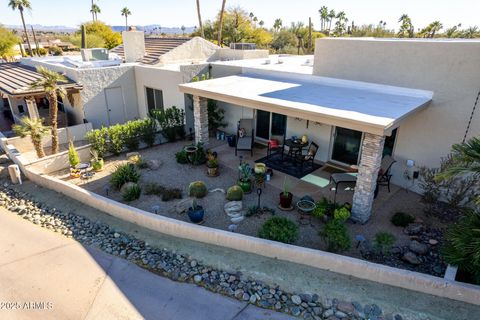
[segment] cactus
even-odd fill
[[[208,191],[206,186],[204,182],[200,181],[198,181],[190,183],[188,190],[188,193],[190,197],[201,198],[205,197],[207,195]]]
[[[237,185],[234,185],[227,190],[226,199],[229,201],[241,201],[243,197],[243,191],[241,187]]]

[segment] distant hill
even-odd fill
[[[147,35],[152,34],[159,34],[163,33],[173,35],[182,35],[181,27],[163,27],[159,25],[147,25],[145,26],[136,26],[137,30],[143,30]],[[36,31],[52,32],[63,33],[72,33],[78,30],[74,27],[60,26],[47,26],[35,24],[33,27]],[[116,32],[121,32],[125,30],[125,25],[121,26],[111,26],[112,30]],[[23,27],[20,25],[6,25],[6,27],[10,29],[23,30]],[[195,31],[195,27],[186,27],[185,34],[189,34]],[[30,30],[30,25],[27,25],[27,29]]]

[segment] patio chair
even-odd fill
[[[396,161],[394,158],[389,155],[386,155],[382,160],[381,165],[378,176],[377,183],[378,186],[387,186],[388,190],[389,194],[390,192],[390,181],[392,177],[390,170],[392,166]]]
[[[240,119],[239,124],[238,122],[237,136],[235,152],[235,156],[237,156],[237,151],[250,151],[253,157],[254,134],[254,119]]]
[[[271,139],[268,141],[267,148],[267,159],[268,159],[274,154],[280,153],[283,160],[284,153],[287,148],[288,150],[288,146],[285,145],[285,141],[286,139],[285,135],[271,135]]]
[[[296,152],[294,156],[295,162],[299,162],[301,170],[303,170],[304,163],[308,163],[313,167],[316,154],[318,152],[319,146],[315,142],[311,142],[309,146],[308,150],[300,150]]]

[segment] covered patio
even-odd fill
[[[305,75],[272,75],[250,73],[179,85],[180,91],[194,96],[195,141],[209,144],[207,98],[231,104],[308,120],[364,132],[364,136],[361,146],[361,153],[355,190],[353,196],[352,219],[364,223],[370,218],[378,175],[381,163],[385,137],[391,135],[393,130],[400,126],[401,122],[428,106],[434,92],[361,82]]]

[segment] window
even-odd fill
[[[159,90],[151,88],[146,87],[146,92],[147,104],[148,110],[149,112],[154,109],[164,109],[163,98],[163,94],[162,90]]]
[[[392,156],[396,138],[397,133],[397,129],[394,129],[391,135],[386,137],[385,140],[383,153],[383,157],[387,155],[388,155]]]

